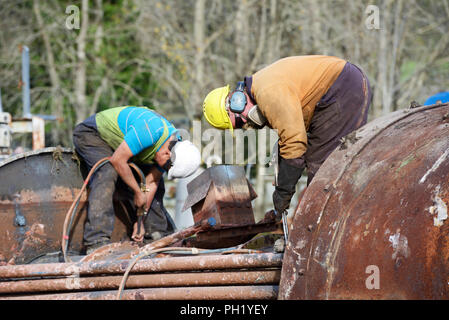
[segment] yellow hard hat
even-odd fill
[[[208,94],[204,100],[203,105],[203,112],[204,116],[209,123],[214,127],[220,129],[230,129],[233,133],[233,127],[225,105],[226,98],[231,90],[228,84],[227,86],[214,89]]]

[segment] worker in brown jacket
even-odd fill
[[[281,59],[239,82],[235,90],[231,92],[228,86],[215,89],[206,96],[203,105],[203,113],[207,121],[213,126],[221,129],[260,128],[266,125],[276,130],[279,136],[278,148],[278,172],[276,188],[273,194],[273,201],[276,212],[283,213],[288,207],[302,173],[306,167],[309,185],[320,166],[340,143],[340,139],[367,123],[368,110],[371,102],[372,96],[368,79],[358,67],[342,59],[328,56],[312,55],[314,56],[294,56]]]

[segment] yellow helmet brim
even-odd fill
[[[226,99],[230,91],[229,85],[223,87],[217,88],[211,91],[206,97],[203,103],[203,115],[210,125],[216,128],[223,129],[230,129],[233,133],[233,128],[231,120],[228,113],[226,109]]]

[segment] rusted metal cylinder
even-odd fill
[[[294,218],[284,256],[279,295],[280,299],[448,299],[449,249],[449,221],[447,217],[449,202],[449,103],[399,111],[373,121],[344,139],[343,144],[329,156],[305,192]]]
[[[28,152],[10,157],[0,163],[0,255],[5,261],[11,264],[25,264],[42,255],[59,251],[61,247],[61,238],[64,221],[67,212],[83,184],[83,177],[80,168],[80,163],[76,159],[72,149],[52,147]],[[84,223],[86,218],[86,198],[84,194],[80,201],[79,212],[72,225],[69,250],[79,252],[83,249],[82,240]],[[129,224],[128,219],[122,210],[116,210],[117,217],[111,239],[114,242],[125,239],[133,226]]]
[[[135,289],[125,290],[122,299],[125,300],[273,300],[277,298],[278,294],[278,285],[264,285],[256,286],[221,286],[199,287],[184,287],[162,288]],[[85,292],[42,295],[28,295],[6,297],[0,298],[0,300],[80,300],[115,300],[117,291],[94,291],[92,292]]]
[[[259,254],[244,254],[222,255],[205,255],[148,259],[143,259],[137,262],[133,268],[131,273],[139,273],[158,272],[216,270],[231,269],[278,267],[282,265],[282,254],[266,253]],[[96,261],[80,263],[57,263],[26,265],[0,266],[0,280],[15,278],[24,278],[58,276],[78,276],[108,274],[123,274],[131,261],[129,260],[122,260],[120,261]]]
[[[126,288],[172,287],[191,286],[237,285],[249,284],[253,285],[270,284],[278,284],[280,279],[280,269],[276,270],[260,271],[207,272],[177,273],[132,275],[127,279]],[[62,279],[29,280],[17,281],[0,282],[0,294],[11,293],[55,292],[62,291],[80,291],[93,290],[118,289],[123,276],[103,276],[101,277],[73,277]]]

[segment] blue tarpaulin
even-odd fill
[[[440,101],[443,103],[449,102],[449,92],[441,92],[439,93],[434,95],[430,97],[426,100],[424,104],[425,106],[430,105],[432,105],[437,103]]]

